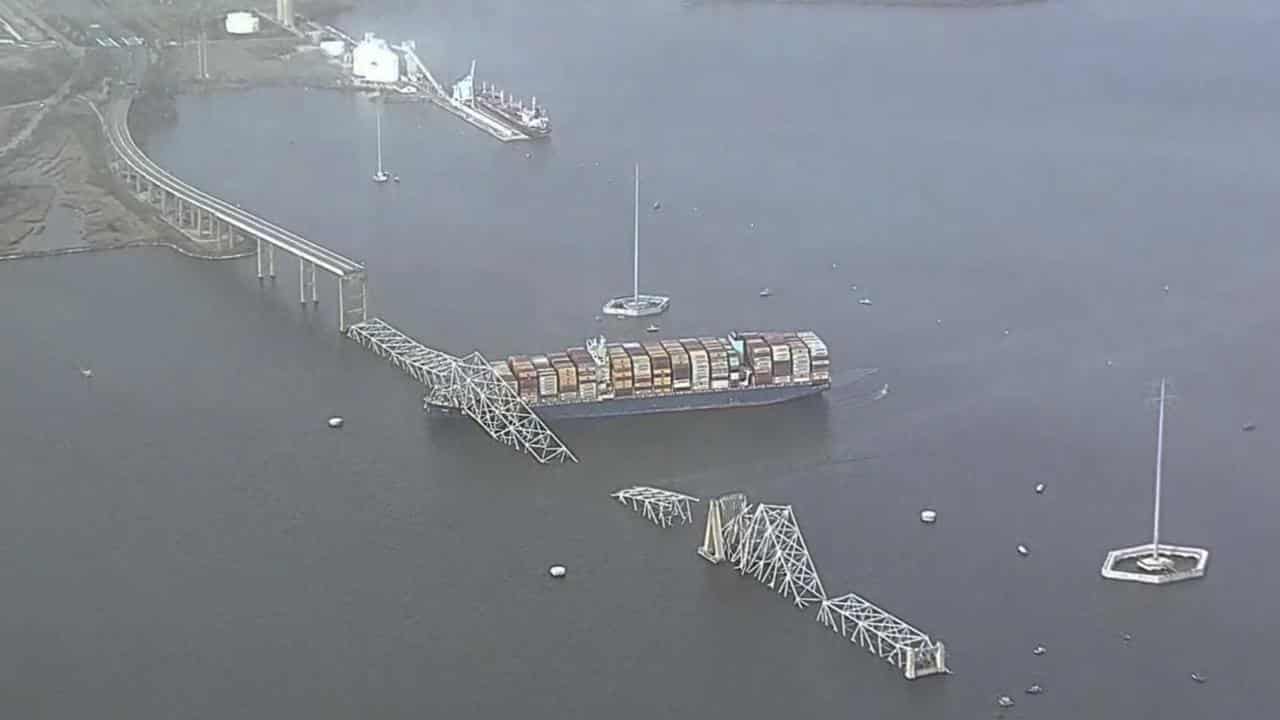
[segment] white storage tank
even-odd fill
[[[357,78],[373,82],[392,83],[400,80],[399,57],[389,46],[385,40],[378,38],[371,33],[366,33],[362,42],[357,45],[352,53],[352,72]]]
[[[336,39],[322,40],[319,44],[322,51],[329,57],[340,57],[344,54],[346,47],[344,41]]]
[[[228,34],[237,35],[245,35],[254,34],[258,32],[260,28],[260,22],[258,16],[250,12],[236,11],[227,14],[225,20],[225,29]]]

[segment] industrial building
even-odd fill
[[[372,33],[366,33],[363,40],[352,50],[352,71],[356,78],[367,81],[381,83],[394,83],[400,80],[400,69],[399,56],[384,39],[378,38]]]

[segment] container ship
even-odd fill
[[[495,374],[545,420],[591,418],[670,412],[770,405],[820,393],[830,388],[830,360],[827,346],[813,331],[792,332],[731,332],[725,337],[707,337],[649,342],[609,343],[602,335],[582,346],[547,355],[512,356],[492,364]]]

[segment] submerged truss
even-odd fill
[[[660,526],[669,527],[677,519],[686,524],[692,524],[691,503],[699,502],[698,498],[668,490],[644,486],[635,486],[610,494],[622,504],[629,504],[634,511],[642,513],[647,519]]]
[[[388,358],[392,364],[427,387],[425,404],[459,411],[470,417],[494,439],[531,455],[539,463],[570,460],[577,463],[577,458],[513,390],[498,377],[487,360],[478,351],[461,358],[425,346],[381,320],[375,318],[348,327],[347,336],[378,355]]]
[[[912,626],[853,593],[830,599],[826,595],[790,506],[760,504],[751,507],[744,493],[732,493],[709,501],[705,537],[698,553],[714,564],[730,560],[741,573],[748,574],[782,594],[788,595],[799,608],[813,602],[820,603],[818,621],[881,658],[901,669],[907,679],[948,672],[945,661],[945,647]]]
[[[739,538],[730,556],[740,573],[748,574],[782,594],[790,596],[797,607],[803,607],[812,602],[825,603],[826,596],[791,507],[761,504],[739,517]]]
[[[948,672],[945,662],[945,648],[943,643],[934,641],[921,631],[855,594],[849,594],[824,601],[818,615],[818,620],[831,629],[902,670],[907,679]]]

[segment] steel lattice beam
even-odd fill
[[[677,518],[685,524],[692,524],[691,503],[699,502],[698,498],[668,490],[644,486],[636,486],[615,492],[610,495],[624,505],[629,504],[633,510],[641,513],[652,522],[663,527],[669,527]]]
[[[831,599],[827,598],[790,506],[768,505],[750,506],[744,493],[732,493],[709,501],[705,537],[698,553],[714,564],[728,559],[744,574],[749,574],[783,594],[790,595],[796,605],[802,607],[811,602],[820,602],[818,621],[902,670],[908,679],[947,672],[945,646],[893,615],[853,593]]]
[[[798,607],[803,607],[812,602],[826,602],[826,596],[791,507],[761,504],[746,512],[740,519],[739,537],[729,556],[741,573],[748,574],[782,594],[789,595]]]
[[[492,438],[529,454],[539,463],[570,460],[577,463],[577,458],[525,403],[496,374],[487,360],[476,351],[462,358],[427,347],[377,318],[350,326],[347,336],[375,353],[389,359],[391,363],[427,387],[426,403],[456,409],[471,417]]]
[[[851,593],[823,602],[817,619],[829,628],[904,671],[908,679],[939,673],[947,673],[944,643],[934,641],[921,631],[855,594]]]

